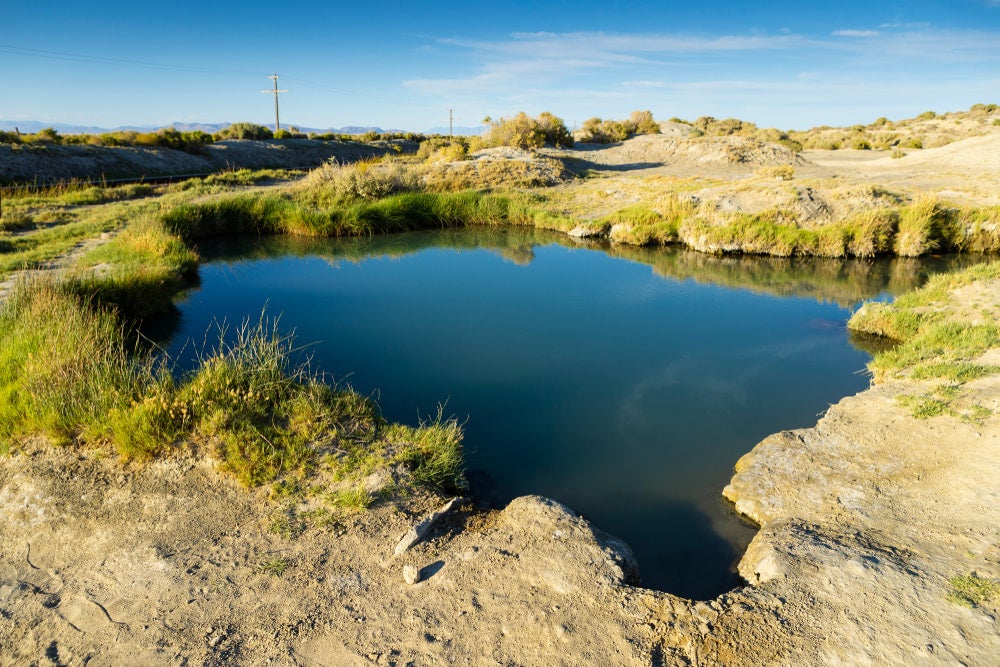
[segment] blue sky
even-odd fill
[[[237,121],[273,123],[273,98],[257,92],[271,86],[266,74],[281,74],[281,120],[313,128],[368,125],[421,131],[446,124],[451,107],[456,125],[476,126],[483,117],[551,111],[573,126],[593,116],[621,118],[634,109],[651,109],[658,118],[735,117],[785,129],[870,122],[880,116],[903,119],[927,110],[961,110],[979,102],[1000,103],[1000,0],[787,2],[594,2],[590,0],[493,3],[461,2],[409,3],[261,2],[222,3],[181,0],[166,4],[111,0],[95,3],[33,0],[4,8],[5,29],[0,36],[0,69],[4,74],[0,118],[102,126]]]

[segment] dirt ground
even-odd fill
[[[1000,570],[1000,380],[995,374],[965,384],[966,398],[990,411],[978,422],[946,416],[918,420],[896,402],[899,395],[923,391],[919,380],[894,380],[838,402],[812,428],[774,434],[741,459],[724,495],[761,527],[738,567],[747,585],[709,601],[693,601],[636,586],[636,566],[627,546],[551,499],[519,497],[502,511],[484,511],[462,501],[413,547],[395,556],[397,544],[409,528],[447,499],[424,494],[301,532],[274,529],[281,506],[219,474],[203,451],[126,468],[106,452],[33,444],[0,460],[0,665],[231,665],[765,665],[996,664],[1000,649],[997,595],[973,607],[953,601],[954,579],[970,575],[996,582]],[[803,177],[853,185],[885,182],[907,192],[949,192],[985,203],[998,196],[1000,133],[892,159],[866,151],[807,152],[791,158],[776,148],[721,143],[696,161],[680,137],[652,138],[634,145],[580,151],[577,157],[607,176],[584,182],[572,196],[583,198],[593,184],[634,193],[677,171],[701,169],[716,189],[757,178],[757,169],[787,159]],[[1000,319],[1000,284],[977,283],[952,293],[948,308]],[[1000,365],[1000,350],[991,350],[981,362]]]

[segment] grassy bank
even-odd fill
[[[55,444],[73,444],[111,449],[124,460],[144,460],[186,448],[207,448],[222,468],[248,486],[276,483],[310,489],[317,494],[328,494],[333,505],[351,494],[376,498],[379,491],[361,483],[375,470],[396,467],[415,482],[451,490],[462,481],[461,427],[442,417],[415,428],[385,424],[374,402],[345,387],[338,387],[294,360],[297,352],[291,337],[280,333],[274,320],[245,321],[230,338],[219,332],[220,343],[203,353],[197,368],[181,377],[139,345],[114,310],[80,294],[87,288],[71,279],[61,282],[41,278],[18,283],[0,310],[0,440],[6,453],[39,434]]]
[[[921,288],[901,296],[893,304],[870,302],[855,313],[847,325],[853,331],[888,338],[896,343],[875,356],[869,367],[876,382],[906,377],[919,382],[923,390],[898,397],[900,404],[914,415],[922,418],[944,415],[975,421],[992,414],[990,410],[969,400],[965,385],[980,378],[1000,373],[1000,366],[983,356],[989,351],[1000,347],[1000,311],[988,305],[975,305],[958,308],[951,303],[949,296],[959,290],[1000,290],[1000,262],[993,262],[951,273],[934,276]]]
[[[535,209],[531,197],[468,191],[457,193],[437,193],[411,192],[393,194],[375,201],[359,200],[339,201],[323,207],[308,204],[305,198],[285,194],[273,195],[243,194],[226,197],[199,204],[181,205],[165,214],[162,219],[167,230],[188,241],[223,235],[292,235],[333,237],[360,236],[426,229],[456,227],[468,225],[518,225],[531,224],[545,217],[543,212]]]
[[[717,254],[748,254],[786,257],[870,258],[880,256],[918,257],[943,253],[1000,253],[1000,207],[954,207],[928,199],[894,208],[869,210],[819,226],[807,227],[796,222],[790,213],[779,210],[755,214],[743,213],[704,218],[689,201],[674,200],[655,208],[638,205],[626,208],[590,224],[599,234],[608,236],[613,242],[628,245],[663,245],[680,244],[702,252]]]

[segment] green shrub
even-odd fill
[[[269,128],[259,125],[247,122],[239,122],[232,124],[216,133],[216,138],[220,140],[231,139],[258,140],[273,139],[273,133]]]

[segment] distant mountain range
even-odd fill
[[[0,120],[0,131],[12,131],[16,129],[25,134],[35,133],[42,129],[52,127],[61,134],[98,134],[117,131],[149,132],[166,127],[172,127],[180,131],[201,131],[214,134],[232,123],[174,123],[163,126],[121,126],[113,128],[107,128],[56,123],[48,123],[26,120],[17,121],[7,120]],[[283,128],[297,127],[301,132],[316,133],[362,134],[369,132],[384,133],[401,133],[407,131],[369,126],[349,126],[323,129],[303,127],[292,124],[282,124]],[[482,131],[483,127],[454,127],[454,135],[479,135]],[[424,133],[428,134],[448,134],[448,127],[434,127]]]

